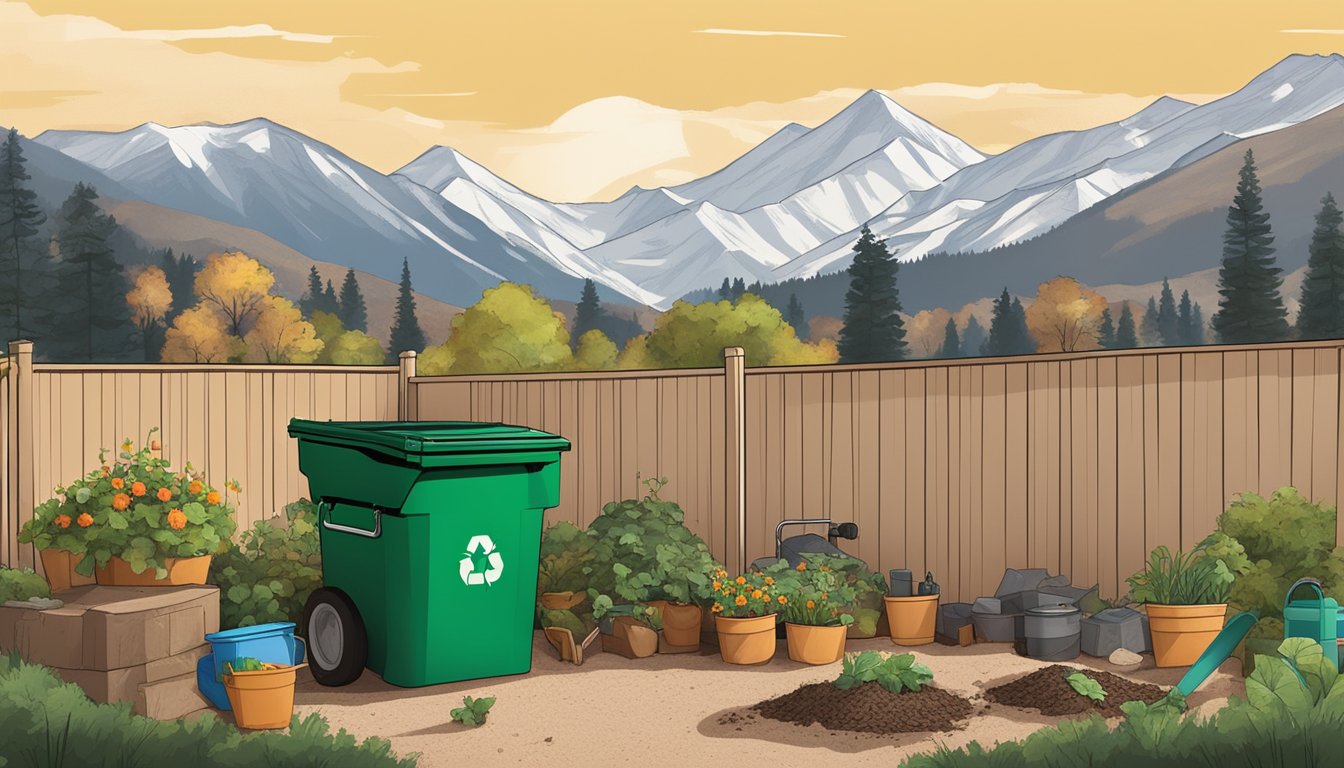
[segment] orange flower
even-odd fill
[[[830,572],[832,569],[828,566],[822,565],[824,566],[820,566],[820,570],[823,572]]]
[[[234,481],[227,481],[226,484],[226,489],[235,493],[240,493],[240,486]]]
[[[786,595],[779,595],[778,600],[779,604],[784,605],[788,602]]]
[[[717,602],[712,606],[711,611],[713,613],[719,613],[723,611],[723,606]]]
[[[805,562],[800,562],[796,569],[801,572],[806,570],[808,564],[804,561]]]
[[[774,585],[775,581],[772,577],[766,576],[763,582],[767,585]]]
[[[180,530],[184,528],[188,521],[185,515],[180,509],[174,508],[167,515],[167,521],[170,527],[175,530]]]
[[[114,496],[112,503],[115,510],[126,510],[130,504],[131,499],[126,493],[119,493]]]
[[[172,491],[166,487],[164,488],[159,488],[156,495],[161,502],[166,502],[172,499]]]
[[[736,584],[742,585],[746,583],[746,580],[744,576],[738,576],[735,580]]]
[[[80,527],[86,528],[92,525],[94,521],[92,517],[89,513],[85,512],[85,513],[80,514],[76,521]]]
[[[108,476],[110,473],[110,467],[104,464],[101,468],[103,476]]]
[[[816,605],[815,600],[808,600],[806,603],[806,607],[809,609],[815,609]]]
[[[61,514],[55,517],[54,521],[57,526],[63,529],[68,528],[71,523],[71,518],[65,514]]]
[[[743,595],[738,595],[735,601],[736,605],[741,606],[745,606],[747,602],[747,598]]]
[[[113,477],[110,482],[113,489],[118,490],[123,489],[125,484],[123,479],[119,477]]]
[[[207,495],[207,502],[212,505],[219,505],[221,498],[220,494],[216,491],[211,490]]]
[[[821,596],[822,601],[823,600],[827,600],[830,598],[829,597],[828,593],[823,592]]]
[[[147,489],[145,483],[137,481],[132,484],[131,489],[132,494],[137,497],[146,495]]]
[[[188,487],[188,492],[193,495],[199,494],[203,489],[203,484],[199,481],[192,481]]]
[[[751,595],[753,599],[761,599],[763,592],[758,589],[753,591]]]
[[[716,580],[713,583],[713,589],[717,591],[718,590],[720,590],[722,586],[720,581]]]

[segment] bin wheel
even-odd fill
[[[307,645],[309,668],[315,680],[325,686],[342,686],[353,682],[361,676],[367,662],[367,639],[364,624],[354,603],[342,590],[330,587],[317,588],[310,596],[304,610],[303,618],[307,633]]]

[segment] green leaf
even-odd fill
[[[1066,680],[1076,693],[1098,702],[1104,702],[1107,694],[1100,683],[1082,672],[1078,671],[1066,676]]]
[[[118,511],[114,510],[109,513],[108,520],[109,527],[115,530],[124,530],[128,528],[128,521],[124,514]]]
[[[236,584],[228,588],[226,595],[231,602],[238,604],[243,604],[247,599],[251,597],[252,592],[248,587],[238,584]]]
[[[1288,661],[1279,657],[1257,655],[1255,659],[1255,669],[1246,681],[1247,700],[1252,707],[1267,714],[1284,711],[1290,714],[1301,714],[1311,709],[1313,703],[1310,692]]]
[[[75,494],[75,499],[77,503],[82,504],[87,503],[93,494],[90,489],[86,487],[80,487]]]
[[[1278,647],[1278,651],[1296,670],[1310,691],[1313,703],[1319,703],[1331,690],[1338,675],[1334,664],[1325,658],[1322,646],[1314,640],[1301,637],[1288,638]]]

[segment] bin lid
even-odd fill
[[[562,437],[527,427],[485,422],[407,422],[373,421],[345,422],[292,419],[287,430],[290,436],[366,446],[410,455],[483,454],[542,451],[569,451],[571,442]]]

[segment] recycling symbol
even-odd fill
[[[504,563],[491,538],[487,535],[477,535],[472,537],[466,547],[465,555],[460,562],[460,575],[465,585],[494,584],[502,574]]]

